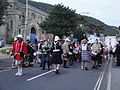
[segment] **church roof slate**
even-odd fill
[[[32,5],[32,6],[37,8],[45,12],[47,12],[53,8],[53,5],[40,2],[37,2],[29,0],[29,4]],[[20,2],[24,4],[26,4],[26,0],[17,0]]]

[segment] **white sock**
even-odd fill
[[[59,69],[58,65],[56,69],[58,70]]]
[[[20,69],[20,74],[22,74],[22,67],[18,68]]]
[[[87,62],[85,62],[85,67],[87,67]]]
[[[38,57],[38,62],[40,62],[41,61]]]
[[[18,72],[16,73],[20,73],[20,68],[18,68]]]
[[[83,60],[81,63],[81,69],[84,69],[83,64]]]

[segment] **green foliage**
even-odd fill
[[[83,39],[87,39],[86,35],[85,37],[85,32],[83,31],[84,30],[78,29],[74,31],[73,37],[78,39],[78,41],[81,41]]]
[[[6,50],[9,50],[11,53],[11,48],[6,48],[8,49],[4,49],[0,50],[0,53],[5,54],[6,54]]]
[[[41,27],[47,32],[45,33],[52,33],[53,35],[57,35],[61,37],[64,35],[68,36],[76,30],[78,24],[78,20],[77,15],[75,12],[76,11],[71,9],[68,7],[63,6],[65,5],[57,4],[59,5],[55,5],[53,9],[49,12],[48,18],[46,18],[46,20],[41,23],[40,26]]]
[[[4,20],[4,15],[6,15],[6,11],[9,5],[9,3],[5,0],[0,0],[0,27],[3,23],[4,24],[3,18]]]
[[[13,44],[14,40],[14,38],[8,38],[6,42],[8,44]]]
[[[84,16],[80,16],[82,15],[77,14],[79,19],[79,23],[84,24],[86,24],[91,23],[100,26],[98,25],[102,25],[102,30],[99,31],[101,32],[102,31],[103,34],[108,35],[116,35],[118,33],[117,29],[119,28],[111,26],[105,24],[99,20],[92,17]],[[49,11],[53,9],[54,6],[52,5],[40,2],[35,2],[30,0],[29,3],[31,5],[39,9],[43,10],[43,11],[48,13]],[[85,31],[83,32],[89,32],[87,33],[93,34],[94,32],[94,30],[90,28],[89,27],[84,25],[85,30],[84,28]],[[20,2],[25,4],[27,2],[24,0],[17,0],[20,1]]]

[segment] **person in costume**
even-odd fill
[[[61,47],[60,38],[57,36],[56,35],[54,41],[52,45],[52,50],[51,48],[52,52],[52,62],[54,65],[54,69],[56,74],[60,74],[59,71],[60,67],[60,63],[61,65],[63,61],[62,60],[62,55],[63,51]]]
[[[25,42],[23,42],[22,35],[18,35],[17,38],[17,40],[14,44],[13,42],[12,53],[14,54],[15,58],[15,63],[17,66],[18,70],[16,74],[14,75],[18,76],[21,76],[22,74],[22,67],[23,61],[25,56],[27,56],[27,47]]]

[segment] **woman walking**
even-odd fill
[[[48,66],[48,70],[50,70],[50,64],[51,60],[50,53],[51,47],[50,43],[48,43],[47,39],[42,46],[42,62],[43,66],[42,70],[45,70],[46,62]]]
[[[89,60],[90,62],[90,57],[89,53],[90,49],[88,47],[87,40],[85,39],[83,39],[81,43],[81,61],[82,59],[81,68],[84,70],[88,70],[87,64]]]
[[[62,51],[60,40],[59,42],[60,38],[57,36],[56,35],[53,43],[51,51],[52,49],[52,62],[54,65],[54,69],[56,74],[60,74],[59,71],[60,67],[60,63],[61,65],[63,61],[62,62],[62,57],[63,49]]]
[[[91,68],[95,68],[98,69],[98,61],[100,60],[100,56],[101,46],[98,41],[97,38],[94,44],[93,44],[91,48],[92,58],[91,58],[93,61],[93,67]]]

